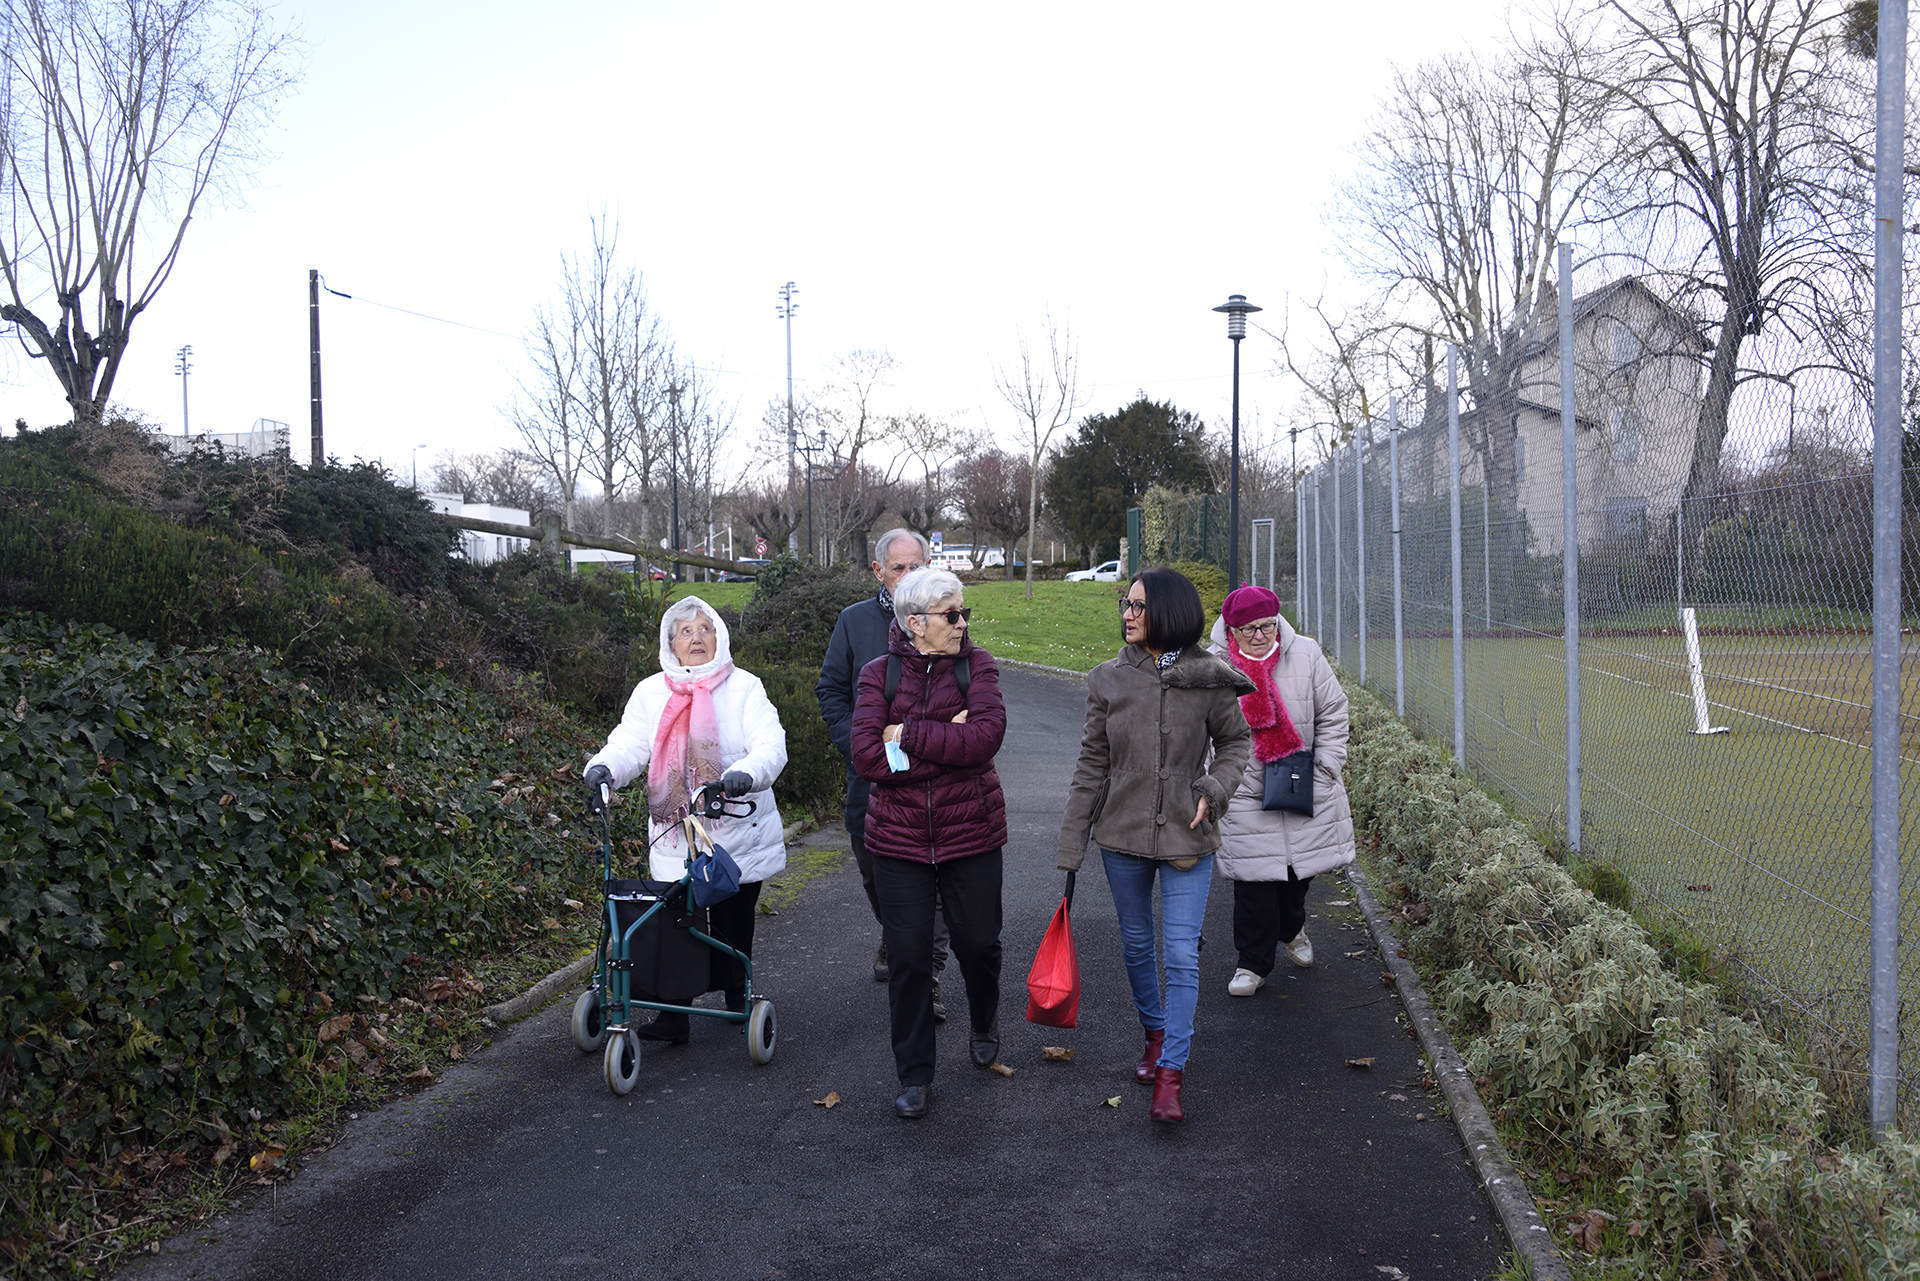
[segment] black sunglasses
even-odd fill
[[[916,611],[920,616],[929,618],[936,617],[944,617],[949,626],[955,626],[963,620],[970,620],[971,614],[971,607],[951,609],[943,611]]]

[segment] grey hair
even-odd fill
[[[886,562],[888,548],[896,541],[902,538],[910,538],[918,545],[923,563],[931,559],[931,550],[928,540],[915,531],[904,528],[895,528],[882,534],[874,544],[874,555],[876,562],[883,566]]]
[[[686,598],[671,604],[664,613],[662,619],[662,626],[666,636],[671,637],[679,622],[696,615],[704,615],[717,632],[718,620],[704,603],[696,598]]]
[[[928,613],[936,602],[964,591],[964,586],[958,577],[946,570],[937,568],[924,568],[905,575],[893,592],[894,612],[901,628],[910,632],[907,620],[911,615]]]

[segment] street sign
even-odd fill
[[[942,531],[933,531],[930,536],[929,540],[931,553],[938,555],[942,549],[943,539],[943,535]]]
[[[768,549],[766,538],[757,536],[755,542],[755,552],[756,556],[765,556]]]

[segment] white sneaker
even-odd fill
[[[1286,949],[1292,961],[1297,967],[1306,968],[1311,967],[1313,960],[1313,951],[1311,943],[1303,927],[1297,937],[1286,944]]]
[[[1231,997],[1251,997],[1266,981],[1265,977],[1244,968],[1237,968],[1229,983],[1228,992]]]

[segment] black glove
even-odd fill
[[[743,771],[734,770],[724,773],[721,784],[727,798],[739,797],[755,789],[751,775]]]
[[[587,803],[589,811],[596,814],[603,813],[605,809],[603,787],[610,790],[614,784],[610,769],[603,764],[595,764],[587,769],[583,777],[588,794]]]

